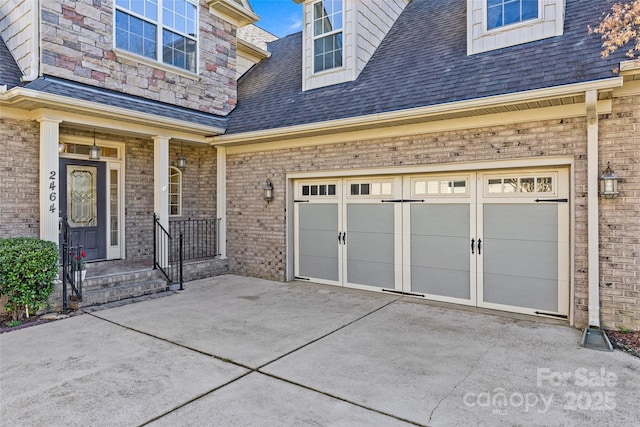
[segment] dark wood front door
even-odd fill
[[[86,254],[86,261],[106,259],[107,216],[106,195],[106,163],[71,159],[60,159],[60,185],[61,189],[60,210],[66,215],[75,244],[82,246]]]

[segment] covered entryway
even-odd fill
[[[569,240],[568,169],[475,172],[295,181],[295,277],[315,282],[395,293],[403,293],[441,301],[530,314],[567,317],[569,313]]]

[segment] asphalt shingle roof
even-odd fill
[[[225,128],[227,118],[181,107],[150,100],[114,91],[56,78],[46,76],[37,79],[27,84],[26,88],[52,94],[64,96],[80,100],[95,102],[101,104],[151,114],[207,126]]]
[[[588,25],[596,25],[601,15],[610,5],[600,0],[567,0],[564,35],[493,51],[467,56],[466,17],[466,2],[458,0],[413,0],[400,16],[356,81],[302,92],[302,33],[294,34],[268,44],[273,55],[248,72],[239,82],[237,108],[231,113],[226,134],[249,132],[440,104],[614,77],[613,70],[624,56],[618,54],[603,61],[599,56],[601,41],[598,36],[588,34]]]
[[[42,77],[27,83],[22,83],[20,79],[22,74],[5,43],[0,38],[0,85],[7,85],[8,89],[18,86],[22,86],[34,90],[81,100],[94,102],[107,105],[184,121],[202,125],[222,128],[226,127],[227,118],[143,98],[118,92],[48,76]]]
[[[21,81],[20,78],[22,74],[20,69],[14,59],[2,38],[0,38],[0,85],[5,85],[9,88],[21,85]]]

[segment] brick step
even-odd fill
[[[96,277],[86,277],[82,282],[83,291],[88,291],[99,290],[107,288],[117,287],[123,285],[133,285],[148,282],[157,279],[162,279],[163,277],[159,270],[142,270],[139,271],[100,276]]]
[[[129,283],[120,284],[109,286],[105,286],[88,288],[83,285],[83,301],[78,304],[78,307],[82,307],[113,302],[167,291],[168,287],[165,280],[158,278],[153,279],[141,282]]]

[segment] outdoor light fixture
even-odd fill
[[[67,145],[62,142],[59,142],[58,148],[58,152],[61,153],[65,153],[67,148]]]
[[[610,167],[608,161],[607,166],[600,178],[600,193],[599,193],[601,197],[609,199],[617,197],[619,193],[617,187],[619,178],[615,175],[613,171]]]
[[[180,155],[177,160],[178,168],[182,169],[186,168],[187,160],[185,156],[183,154],[183,144],[181,141],[181,146]]]
[[[272,201],[273,199],[273,187],[271,182],[268,178],[264,187],[263,189],[264,191],[264,200],[268,203]]]
[[[93,138],[93,144],[89,149],[89,159],[94,160],[99,160],[100,158],[101,151],[100,147],[96,146],[96,134],[95,129],[94,127]]]

